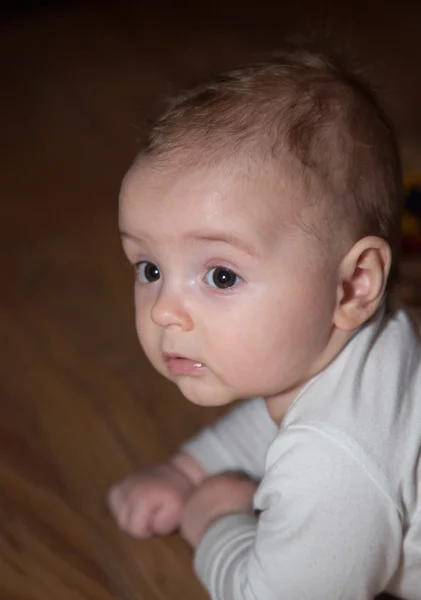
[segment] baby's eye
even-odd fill
[[[142,283],[152,283],[160,279],[160,272],[157,266],[150,262],[145,261],[141,261],[135,265],[137,279]]]
[[[206,274],[205,279],[206,283],[212,287],[216,287],[220,289],[225,289],[230,288],[234,286],[242,280],[234,271],[224,267],[219,266],[211,268]]]

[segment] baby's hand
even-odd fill
[[[131,475],[120,483],[111,488],[108,495],[108,505],[120,528],[131,535],[141,539],[146,539],[155,535],[164,535],[172,532],[179,527],[183,507],[186,500],[195,488],[194,483],[178,468],[172,464],[163,464]]]
[[[192,494],[185,504],[181,522],[181,534],[192,547],[196,548],[205,532],[214,520],[223,516],[233,513],[253,513],[253,500],[258,484],[244,475],[237,473],[225,473],[207,478]]]

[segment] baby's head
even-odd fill
[[[399,237],[402,193],[400,163],[392,127],[369,89],[357,78],[326,57],[304,51],[280,54],[275,61],[237,69],[175,100],[153,127],[147,143],[122,184],[120,220],[124,247],[130,261],[136,265],[135,303],[138,334],[147,356],[160,372],[176,382],[188,399],[201,404],[221,404],[252,395],[273,397],[300,386],[332,359],[355,329],[377,310],[386,289],[390,268],[395,266]]]

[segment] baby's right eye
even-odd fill
[[[157,266],[151,262],[145,261],[141,261],[135,265],[136,273],[137,280],[141,283],[152,283],[160,279],[160,272]]]

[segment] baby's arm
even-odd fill
[[[376,467],[360,461],[357,453],[309,428],[298,427],[294,430],[284,431],[272,446],[269,459],[270,467],[255,497],[255,507],[261,511],[259,519],[243,510],[220,518],[213,522],[204,535],[196,551],[195,566],[198,575],[213,600],[276,600],[280,598],[310,598],[314,600],[371,600],[386,588],[399,565],[402,530],[398,508],[382,486],[381,478],[377,479]],[[196,491],[187,503],[184,516],[184,525],[188,530],[189,504],[195,504],[196,513],[200,508],[195,501]],[[202,496],[202,502],[206,508],[209,499]],[[213,505],[216,514],[219,509]]]
[[[254,398],[245,401],[231,410],[227,415],[220,419],[213,425],[203,429],[200,433],[183,445],[181,450],[193,458],[209,476],[227,471],[240,471],[257,480],[262,479],[265,469],[265,461],[267,452],[279,431],[278,426],[273,422],[268,413],[265,402],[262,398]]]
[[[230,470],[243,471],[255,479],[260,479],[263,474],[266,453],[277,432],[277,428],[268,415],[264,401],[260,399],[250,399],[231,411],[214,425],[205,429],[182,447],[167,464],[160,465],[135,473],[113,487],[108,494],[108,505],[120,528],[133,536],[143,539],[156,535],[168,534],[179,527],[184,504],[195,488],[209,475]]]

